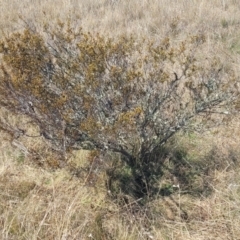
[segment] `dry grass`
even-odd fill
[[[99,174],[97,184],[89,186],[88,173],[81,178],[74,175],[72,169],[58,168],[60,164],[54,155],[49,154],[46,149],[45,142],[40,138],[21,138],[11,144],[11,138],[0,131],[0,238],[4,240],[17,239],[59,239],[63,240],[78,239],[118,239],[122,240],[149,239],[203,240],[212,239],[240,239],[240,174],[238,145],[240,138],[240,127],[237,117],[227,126],[217,127],[210,132],[204,134],[191,134],[180,138],[179,143],[187,148],[193,159],[203,158],[214,146],[217,151],[208,156],[207,161],[222,165],[215,168],[213,163],[209,183],[213,190],[210,196],[195,197],[185,194],[181,190],[181,186],[170,196],[161,197],[149,203],[147,207],[134,215],[133,210],[137,207],[137,203],[133,202],[122,208],[109,198],[104,185],[105,174]],[[195,0],[191,1],[179,0],[144,0],[140,1],[106,0],[54,0],[50,2],[46,0],[16,0],[6,1],[0,0],[0,29],[8,33],[22,28],[23,22],[19,19],[19,15],[29,24],[33,23],[37,26],[47,23],[52,24],[59,18],[65,20],[69,19],[76,25],[80,24],[89,31],[96,31],[113,36],[124,33],[150,37],[158,39],[167,36],[179,40],[190,34],[204,33],[208,39],[207,44],[203,50],[203,56],[211,55],[212,48],[225,58],[227,53],[234,61],[236,71],[239,75],[240,31],[240,2],[236,0]],[[88,152],[76,152],[69,160],[74,169],[78,166],[86,162]],[[20,125],[19,120],[10,115],[8,120]],[[37,130],[29,126],[29,133],[34,134]],[[26,126],[26,118],[21,120]],[[35,155],[26,148],[34,150]]]
[[[133,202],[121,207],[109,199],[104,184],[104,175],[100,175],[97,184],[93,186],[86,185],[86,178],[77,178],[64,169],[52,171],[39,167],[6,141],[2,141],[0,148],[1,153],[0,158],[1,165],[0,172],[0,238],[5,240],[14,239],[141,239],[239,239],[240,233],[239,227],[240,221],[240,184],[240,177],[238,169],[232,168],[226,161],[220,169],[213,170],[211,182],[213,193],[207,197],[196,197],[184,194],[180,189],[170,196],[161,197],[149,203],[146,208],[137,213],[133,214],[133,210],[137,207],[137,203]],[[86,158],[86,153],[77,152],[73,160],[81,162]]]
[[[77,24],[81,23],[84,28],[91,31],[94,30],[109,34],[114,36],[123,33],[133,33],[139,35],[156,36],[160,37],[170,33],[180,37],[188,33],[206,32],[209,37],[222,38],[226,40],[226,37],[235,35],[239,23],[239,15],[240,3],[235,0],[215,0],[211,1],[203,0],[196,0],[189,2],[182,0],[173,1],[165,0],[145,0],[139,1],[135,0],[131,1],[115,0],[91,0],[87,1],[79,0],[52,0],[50,4],[48,0],[40,0],[36,1],[30,0],[24,0],[20,3],[16,0],[6,1],[0,0],[1,15],[0,20],[0,28],[4,30],[12,31],[22,26],[18,24],[20,15],[28,22],[32,21],[41,24],[54,22],[57,18],[66,19],[70,19]],[[234,39],[229,39],[227,41],[231,41]]]

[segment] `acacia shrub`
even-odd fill
[[[132,36],[128,37],[124,36],[114,39],[104,37],[97,33],[84,32],[81,28],[75,29],[69,24],[59,23],[54,29],[45,27],[41,34],[28,28],[23,31],[4,38],[0,43],[1,63],[0,94],[0,106],[16,113],[27,115],[39,128],[39,132],[63,158],[67,158],[67,153],[73,149],[99,149],[102,153],[109,151],[121,154],[121,160],[130,168],[134,185],[137,190],[135,197],[150,195],[152,182],[151,178],[152,172],[159,163],[156,154],[162,146],[180,130],[187,129],[190,123],[197,117],[207,119],[213,113],[223,113],[230,102],[236,98],[236,92],[232,91],[235,79],[232,69],[226,68],[216,56],[204,60],[206,64],[197,59],[197,52],[205,42],[204,35],[193,36],[177,44],[166,38],[159,42],[145,39],[137,40]],[[1,129],[9,130],[7,123],[1,118]],[[26,130],[21,130],[21,134],[26,134]]]

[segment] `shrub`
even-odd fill
[[[24,32],[15,33],[0,42],[0,51],[2,55],[0,89],[0,106],[5,108],[12,112],[27,115],[39,128],[40,135],[47,139],[53,148],[65,158],[67,153],[73,149],[97,149],[102,152],[107,151],[119,153],[123,162],[130,168],[134,183],[138,191],[137,198],[149,194],[152,170],[157,166],[158,162],[157,154],[160,147],[182,129],[187,129],[194,119],[206,120],[214,113],[223,113],[236,95],[233,90],[235,78],[231,69],[225,67],[217,57],[212,57],[204,60],[205,64],[197,59],[197,53],[205,41],[204,36],[193,36],[178,44],[172,43],[170,39],[166,38],[159,43],[145,39],[137,40],[132,36],[128,37],[124,36],[114,39],[104,37],[99,34],[86,33],[81,28],[76,30],[68,24],[59,23],[54,30],[46,27],[42,34],[27,28]],[[9,127],[2,117],[1,122],[1,129],[9,130]],[[21,134],[25,134],[26,130],[21,130]]]

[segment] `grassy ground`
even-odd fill
[[[153,239],[193,239],[197,240],[216,239],[240,239],[240,172],[238,143],[240,139],[240,126],[237,116],[226,126],[220,126],[204,134],[196,133],[186,133],[178,136],[177,147],[183,147],[187,152],[186,156],[191,167],[199,164],[199,172],[191,179],[192,183],[190,189],[186,188],[183,182],[177,182],[173,175],[166,171],[166,175],[161,180],[159,184],[162,189],[169,190],[171,194],[163,196],[159,193],[159,197],[149,203],[139,211],[138,202],[129,199],[128,204],[119,205],[119,199],[112,200],[111,193],[106,190],[105,185],[106,175],[101,171],[94,175],[90,171],[80,174],[77,170],[89,163],[88,158],[89,152],[83,151],[73,152],[69,160],[68,167],[59,167],[58,159],[50,153],[42,138],[22,138],[13,141],[11,137],[0,131],[0,238],[4,240],[15,239],[59,239],[63,240],[78,239],[118,239],[122,240]],[[233,64],[237,74],[239,74],[240,32],[240,2],[235,0],[215,0],[211,1],[201,0],[187,1],[151,0],[133,1],[113,0],[64,0],[40,1],[24,0],[20,2],[16,0],[6,1],[0,0],[0,29],[7,34],[22,28],[25,23],[32,25],[40,26],[46,23],[53,24],[59,18],[65,20],[69,19],[76,25],[81,24],[87,31],[96,31],[116,37],[120,34],[132,34],[159,39],[168,36],[178,41],[190,34],[204,34],[207,38],[207,43],[202,51],[203,56],[208,56],[214,49],[218,55],[228,59],[228,64]],[[10,115],[8,120],[19,124],[19,120]],[[37,130],[29,125],[29,131],[33,133]],[[172,163],[165,162],[171,169]],[[0,116],[6,113],[1,110]],[[22,119],[25,125],[28,120]],[[179,184],[179,188],[172,186]]]
[[[2,138],[7,137],[2,133],[0,162],[0,219],[1,239],[141,239],[239,239],[240,209],[239,205],[240,193],[239,155],[236,150],[228,155],[226,142],[218,140],[214,143],[218,144],[217,149],[206,156],[206,146],[213,141],[212,134],[183,136],[178,139],[179,145],[185,145],[191,160],[189,164],[199,163],[198,157],[204,160],[203,166],[209,165],[208,172],[203,171],[197,178],[193,178],[191,191],[187,194],[183,183],[172,191],[170,195],[161,196],[150,202],[139,211],[137,202],[133,200],[124,205],[119,205],[119,199],[112,200],[105,187],[105,174],[100,172],[97,176],[96,182],[87,174],[80,177],[73,172],[65,168],[54,170],[44,167],[40,167],[37,162]],[[83,166],[87,160],[88,152],[75,152],[70,161]],[[161,181],[161,185],[171,187],[177,183],[167,174]],[[205,194],[204,188],[210,188],[210,194]],[[195,195],[199,188],[203,192]],[[202,158],[201,154],[206,157]]]

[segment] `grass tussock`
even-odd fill
[[[183,181],[179,183],[177,176],[171,168],[171,161],[166,162],[167,169],[159,184],[165,194],[159,192],[159,196],[147,203],[144,207],[137,201],[128,197],[126,202],[127,195],[119,194],[113,198],[110,191],[105,188],[106,178],[105,172],[99,172],[98,181],[91,185],[88,181],[87,174],[78,177],[75,173],[64,168],[56,170],[40,168],[27,156],[6,141],[1,141],[1,168],[0,187],[1,191],[0,206],[1,239],[8,239],[135,239],[228,239],[238,239],[240,219],[239,196],[240,192],[239,179],[239,163],[237,149],[227,154],[218,147],[210,152],[203,148],[201,154],[197,155],[192,143],[186,135],[184,139],[180,137],[178,141],[180,145],[191,149],[186,157],[193,168],[182,165],[182,177],[188,177],[193,183],[192,185]],[[88,153],[75,152],[70,161],[75,170],[88,164]],[[195,136],[195,141],[209,141],[209,136]],[[204,186],[210,188],[210,194],[205,194],[198,189]],[[202,166],[193,179],[190,171],[196,171],[196,164]]]
[[[168,154],[164,155],[158,178],[153,184],[157,190],[151,199],[142,204],[140,199],[131,198],[131,173],[126,165],[119,163],[117,155],[106,154],[104,159],[99,159],[96,152],[84,151],[72,151],[68,153],[67,162],[63,161],[39,134],[39,129],[26,116],[17,116],[1,109],[0,116],[6,120],[14,131],[6,133],[0,130],[0,239],[6,240],[33,239],[54,239],[69,240],[78,239],[111,240],[118,239],[123,240],[168,239],[184,240],[239,239],[240,233],[240,160],[239,143],[240,129],[238,115],[234,116],[227,122],[217,124],[207,132],[188,131],[180,134],[167,146]],[[180,0],[176,1],[162,0],[125,1],[121,0],[96,0],[82,1],[67,0],[40,1],[24,0],[20,2],[15,0],[7,1],[0,0],[0,24],[1,34],[8,36],[13,32],[21,30],[26,24],[31,28],[41,29],[47,24],[52,27],[59,19],[73,23],[76,27],[83,26],[84,31],[97,32],[116,38],[123,34],[133,34],[137,38],[151,38],[157,42],[168,36],[174,41],[178,43],[190,35],[206,35],[206,42],[199,51],[199,58],[208,59],[213,53],[228,67],[234,68],[236,79],[239,75],[240,32],[239,28],[240,20],[240,2],[235,0],[191,1]],[[18,133],[20,129],[28,130],[24,134]]]

